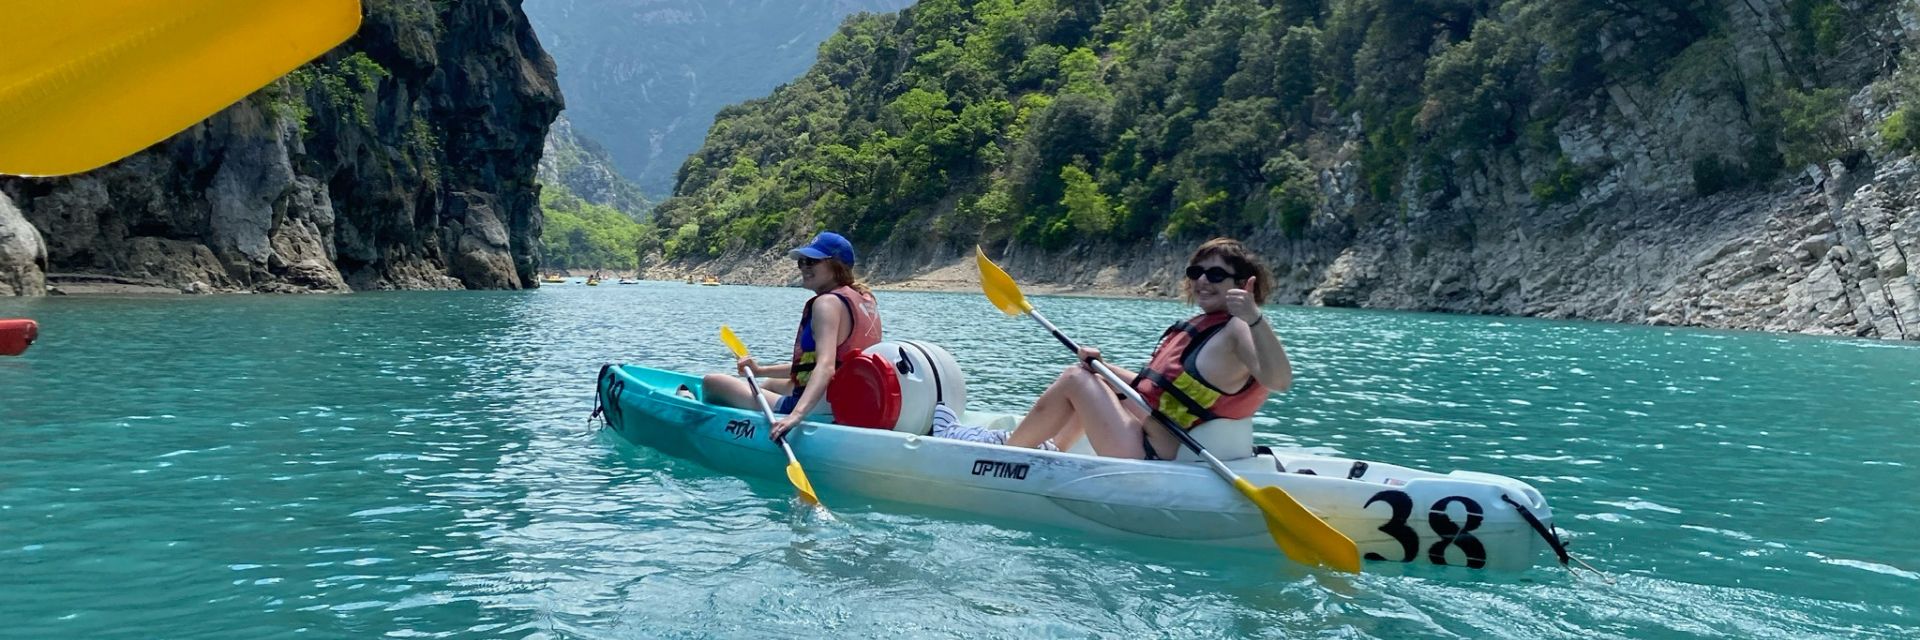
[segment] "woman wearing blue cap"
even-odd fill
[[[821,232],[808,245],[791,250],[788,255],[796,260],[803,286],[817,293],[803,306],[791,364],[763,366],[751,358],[741,358],[736,367],[759,376],[775,412],[788,414],[775,422],[770,432],[775,439],[808,415],[831,415],[824,396],[839,363],[847,355],[855,354],[882,341],[882,327],[872,290],[855,278],[852,269],[857,260],[852,246],[840,233]],[[724,374],[709,374],[703,379],[708,402],[740,408],[758,408],[750,387],[742,379]]]

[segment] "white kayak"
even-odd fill
[[[879,499],[972,513],[1000,520],[1037,523],[1100,534],[1220,546],[1269,549],[1274,545],[1258,509],[1201,462],[1120,459],[933,437],[916,433],[805,421],[788,440],[815,487],[828,493],[849,492]],[[1299,453],[1253,451],[1250,426],[1245,426],[1244,452],[1229,450],[1236,437],[1215,435],[1207,447],[1255,486],[1278,486],[1355,542],[1373,571],[1382,563],[1418,563],[1503,571],[1520,571],[1562,552],[1544,496],[1528,484],[1505,476],[1463,471],[1439,474],[1394,465]],[[699,376],[633,365],[607,365],[598,378],[598,398],[606,423],[625,439],[729,473],[781,477],[787,461],[759,413],[705,404]],[[960,422],[1011,429],[1014,416],[963,411]]]

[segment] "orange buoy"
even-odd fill
[[[0,319],[0,356],[16,356],[22,354],[34,341],[37,337],[38,326],[35,321],[28,319]]]

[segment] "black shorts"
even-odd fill
[[[1159,456],[1150,440],[1148,434],[1143,425],[1142,436],[1142,443],[1144,454],[1144,460],[1153,461],[1169,460]]]

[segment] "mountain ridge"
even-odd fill
[[[710,115],[727,104],[758,96],[802,74],[813,59],[815,44],[833,31],[847,15],[865,11],[892,11],[911,4],[910,0],[795,0],[787,3],[758,0],[532,0],[527,11],[557,61],[574,125],[585,135],[608,147],[618,170],[651,196],[671,193],[680,163],[697,148],[711,122]],[[772,40],[782,43],[772,47],[757,45]]]

